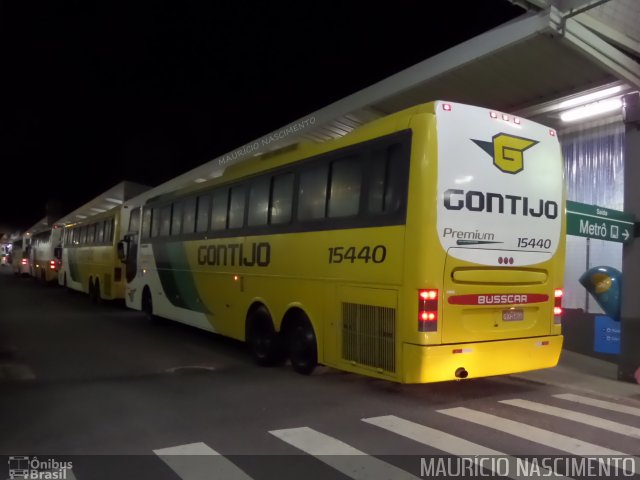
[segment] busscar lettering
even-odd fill
[[[270,264],[271,249],[269,242],[253,242],[245,250],[245,245],[241,243],[237,243],[210,245],[203,245],[198,247],[197,256],[197,261],[199,265],[221,266],[241,266],[250,267],[254,266],[265,267]]]
[[[541,199],[533,200],[528,197],[490,192],[472,191],[466,191],[459,189],[448,189],[444,192],[443,199],[444,207],[449,210],[460,210],[464,209],[474,212],[482,212],[539,217],[543,216],[549,219],[554,219],[558,217],[558,204],[554,201]]]
[[[528,298],[526,294],[511,294],[509,295],[478,295],[478,304],[482,305],[499,304],[521,304],[528,303]]]

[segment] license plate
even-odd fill
[[[520,321],[524,320],[524,311],[521,309],[511,309],[507,310],[503,310],[502,313],[502,320],[506,322],[516,321]]]

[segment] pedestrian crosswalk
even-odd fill
[[[541,446],[532,455],[555,455],[559,458],[596,459],[596,467],[611,458],[621,458],[625,463],[615,462],[612,475],[620,477],[640,474],[640,417],[640,408],[572,393],[564,393],[547,396],[538,395],[535,399],[511,398],[476,404],[471,402],[449,408],[427,409],[408,418],[392,414],[350,419],[354,431],[329,425],[302,425],[278,429],[265,428],[262,432],[267,442],[282,442],[277,445],[303,461],[295,463],[297,470],[290,473],[293,463],[286,459],[275,466],[279,478],[331,478],[365,480],[408,479],[424,478],[426,474],[449,478],[451,472],[436,470],[433,463],[427,465],[423,458],[410,458],[409,466],[391,455],[371,454],[371,446],[377,439],[382,444],[409,442],[433,460],[434,452],[446,459],[451,469],[452,459],[463,458],[489,475],[493,474],[515,479],[532,478],[531,471],[541,478],[574,478],[585,471],[568,468],[570,464],[546,464],[538,466],[535,459],[512,447],[518,442],[526,446]],[[274,477],[273,470],[267,474],[247,460],[249,454],[256,456],[255,451],[242,454],[225,452],[226,443],[214,440],[159,448],[152,451],[168,467],[169,479],[195,480],[216,479],[248,480]],[[313,468],[319,468],[322,463],[323,475],[313,475]],[[326,471],[335,472],[335,477],[327,477]],[[483,462],[488,458],[501,461]]]

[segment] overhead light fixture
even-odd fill
[[[193,181],[196,183],[202,183],[206,181],[206,179],[204,178],[198,178]]]
[[[85,219],[88,217],[84,215],[77,214],[76,217],[81,219]]]
[[[571,122],[614,111],[621,108],[623,104],[621,96],[616,98],[608,99],[578,107],[564,112],[560,116],[561,120],[565,122]]]
[[[121,204],[123,203],[123,201],[115,198],[110,197],[106,197],[105,200],[112,203]]]
[[[91,210],[99,213],[106,212],[106,210],[104,209],[93,207],[92,206]]]
[[[612,87],[583,95],[563,101],[558,106],[559,109],[569,108],[574,106],[583,105],[601,99],[607,98],[617,94],[622,91],[623,86],[619,85]]]

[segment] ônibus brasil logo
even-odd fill
[[[491,142],[479,140],[470,139],[492,157],[494,165],[500,170],[506,173],[516,174],[524,169],[524,165],[523,152],[540,142],[534,140],[510,135],[505,133],[500,133],[493,136]]]

